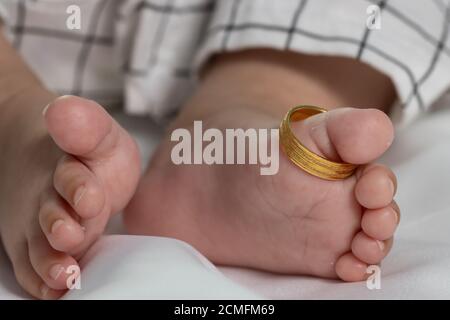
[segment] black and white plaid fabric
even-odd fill
[[[0,14],[4,20],[8,37],[33,69],[50,88],[61,94],[73,94],[87,97],[108,105],[123,104],[128,112],[136,114],[149,114],[157,119],[173,114],[195,85],[196,72],[212,54],[248,48],[263,47],[307,53],[348,56],[366,62],[390,76],[395,84],[399,97],[399,106],[404,121],[411,120],[428,108],[450,88],[450,12],[448,0],[413,1],[409,0],[353,0],[339,1],[317,0],[124,0],[0,0]],[[65,11],[72,4],[81,8],[81,30],[70,30],[65,26],[69,14]],[[377,5],[380,10],[380,29],[367,29],[368,15],[366,11],[369,5]]]

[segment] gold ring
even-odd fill
[[[280,125],[280,141],[287,156],[293,163],[305,171],[320,178],[328,180],[342,180],[352,175],[358,166],[353,164],[338,162],[334,162],[320,156],[311,151],[302,144],[292,132],[290,121],[300,121],[317,114],[327,112],[326,109],[314,106],[304,106],[293,107],[285,116]]]

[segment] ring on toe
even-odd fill
[[[314,106],[308,106],[304,105],[292,108],[285,116],[280,125],[280,141],[287,156],[293,163],[305,171],[320,178],[328,180],[342,180],[352,175],[358,166],[353,164],[338,162],[334,162],[320,156],[311,151],[302,144],[296,137],[292,131],[290,121],[300,121],[317,114],[327,112],[326,109]]]

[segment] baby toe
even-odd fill
[[[67,203],[57,195],[55,194],[42,203],[39,213],[39,220],[40,226],[50,245],[56,250],[64,252],[69,252],[84,241],[84,230],[80,225],[73,217],[70,213],[71,209]]]
[[[335,271],[338,277],[344,281],[350,282],[363,281],[367,276],[367,269],[368,265],[364,262],[357,258],[352,252],[348,252],[339,258],[336,263],[335,267]]]
[[[55,250],[51,247],[42,232],[28,238],[28,253],[31,264],[34,270],[49,289],[63,290],[67,290],[69,286],[69,280],[70,272],[73,268],[78,266],[77,262],[70,256],[64,253]],[[41,294],[44,294],[45,287],[41,287]]]
[[[396,191],[396,179],[394,173],[388,168],[382,165],[374,164],[362,169],[359,179],[355,187],[355,194],[356,198],[361,205],[369,209],[376,209],[384,207],[390,204]]]
[[[80,217],[85,218],[91,218],[99,214],[105,206],[105,197],[103,189],[95,175],[81,162],[75,158],[67,155],[60,160],[56,168],[53,179],[54,187],[58,192],[71,206]]]
[[[388,254],[392,246],[393,238],[383,241],[374,239],[370,237],[361,231],[354,238],[352,242],[351,250],[355,257],[362,261],[372,265],[380,263],[384,257]]]
[[[386,240],[392,237],[398,225],[400,217],[399,216],[398,206],[394,202],[390,205],[380,209],[367,209],[362,217],[361,226],[366,235],[374,239],[379,240]]]
[[[31,295],[36,298],[41,299],[56,299],[63,295],[64,291],[56,290],[49,288],[43,281],[31,265],[29,257],[25,244],[14,256],[11,256],[11,260],[15,276],[17,280],[21,287]]]

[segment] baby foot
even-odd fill
[[[131,233],[174,237],[189,242],[215,263],[248,267],[283,273],[301,274],[332,278],[340,278],[346,281],[358,281],[366,278],[366,266],[380,263],[392,246],[392,238],[399,220],[399,210],[393,199],[396,189],[396,178],[390,169],[378,164],[369,164],[383,154],[393,141],[393,127],[387,116],[379,110],[343,108],[309,118],[305,121],[293,123],[293,130],[303,143],[314,152],[335,161],[342,161],[361,165],[354,175],[345,180],[335,181],[324,180],[311,175],[297,167],[281,152],[279,173],[273,176],[260,176],[259,166],[203,165],[173,165],[167,155],[170,151],[171,144],[162,145],[155,161],[151,164],[126,212],[125,221]],[[235,110],[232,119],[251,119],[247,126],[257,128],[267,126],[267,116]],[[212,127],[225,128],[209,118],[206,122]],[[280,119],[272,119],[268,127],[277,127]],[[229,122],[227,128],[242,127],[242,123],[238,124]]]
[[[46,108],[44,116],[33,120],[33,125],[19,127],[18,134],[11,133],[1,139],[8,139],[8,152],[3,155],[0,171],[0,231],[4,246],[13,266],[17,280],[26,291],[37,298],[51,299],[60,297],[67,289],[67,281],[70,274],[65,271],[71,266],[77,266],[77,261],[102,232],[111,214],[118,212],[126,205],[134,192],[140,173],[139,153],[135,141],[107,113],[103,108],[94,102],[76,97],[65,96],[57,99]]]

